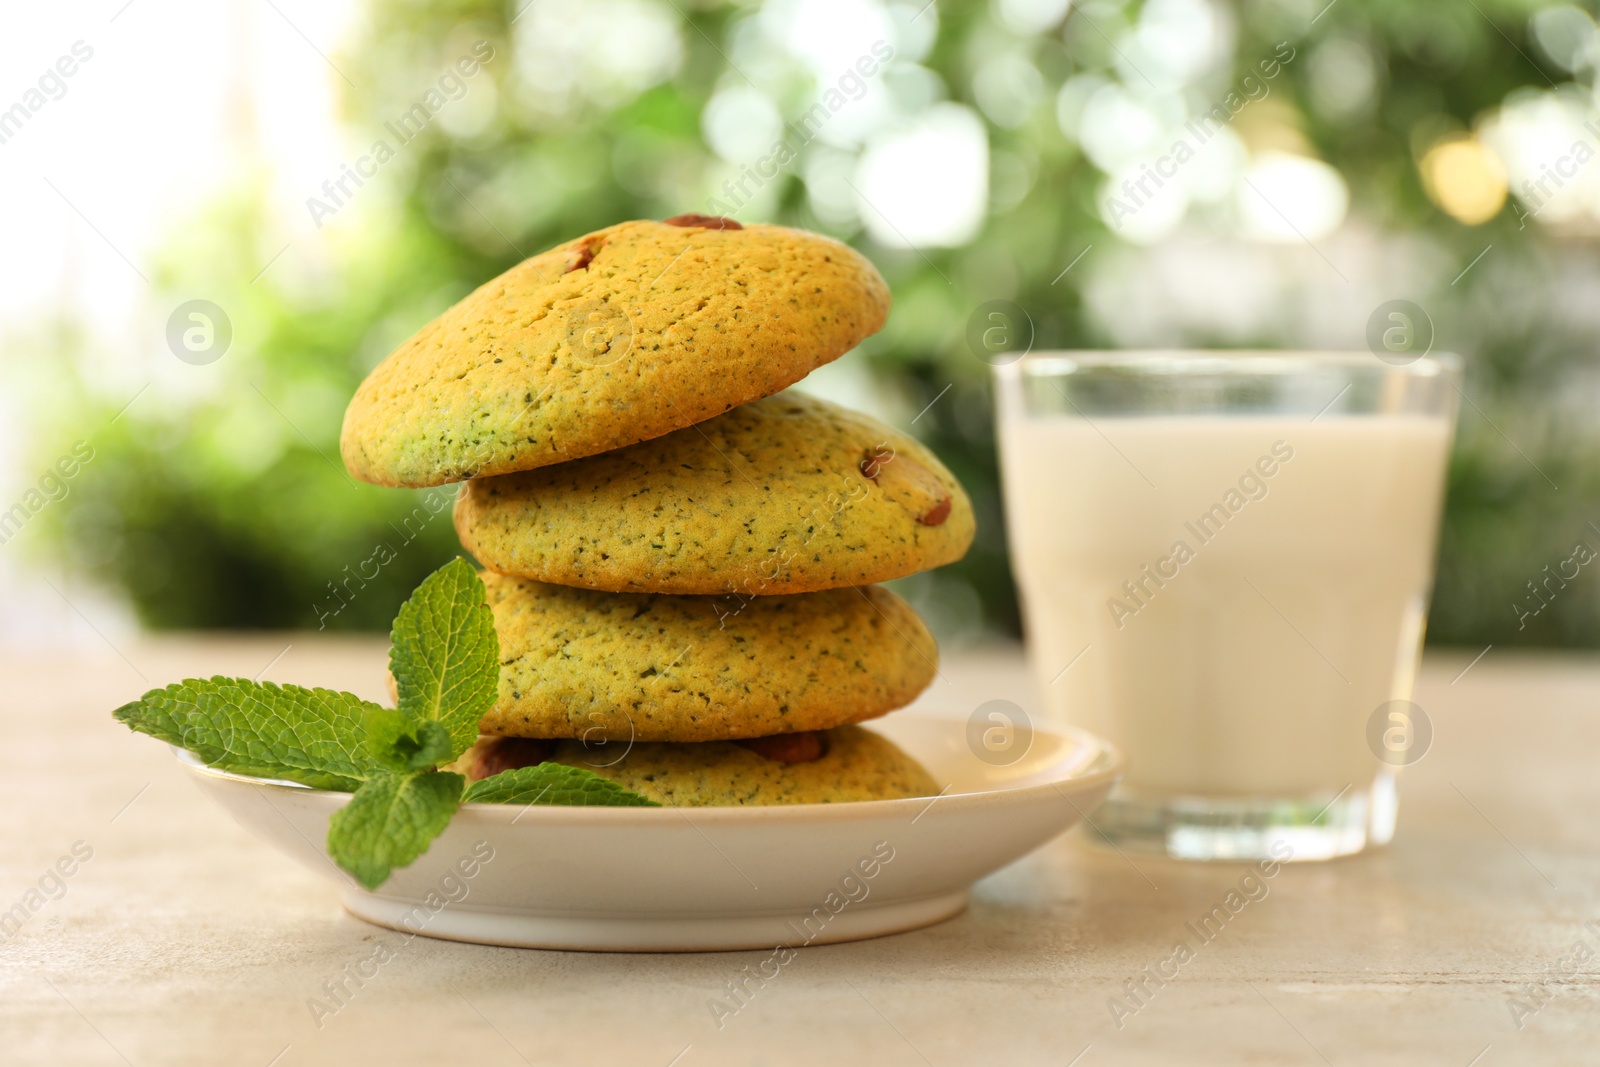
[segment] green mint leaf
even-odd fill
[[[429,770],[454,758],[452,739],[443,725],[436,721],[415,719],[396,709],[381,709],[367,719],[367,749],[372,759],[389,769],[397,772]]]
[[[327,845],[332,858],[364,887],[372,891],[386,881],[394,868],[407,866],[426,851],[434,839],[443,831],[460,804],[466,780],[460,773],[432,772],[380,775],[360,785],[346,806],[335,812],[330,820]]]
[[[491,709],[497,696],[499,673],[499,642],[483,584],[471,565],[459,557],[430,575],[402,606],[393,626],[390,668],[397,685],[399,710],[409,717],[440,722],[448,732],[452,747],[440,762],[456,758],[476,741],[480,719]]]
[[[505,771],[471,783],[463,799],[468,802],[586,806],[661,806],[654,802],[586,769],[548,762]]]
[[[318,788],[351,791],[382,769],[370,756],[365,743],[368,717],[387,711],[348,693],[217,677],[208,680],[190,679],[152,691],[113,712],[115,718],[131,728],[193,752],[206,764],[234,773],[293,781]]]

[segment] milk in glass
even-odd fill
[[[1449,419],[1416,415],[1328,415],[1315,419],[1270,415],[1095,417],[1037,414],[1001,421],[1008,519],[1031,654],[1047,705],[1067,721],[1108,738],[1132,756],[1124,789],[1145,796],[1310,796],[1370,785],[1379,767],[1364,735],[1369,716],[1387,700],[1409,698],[1425,616],[1451,427]]]

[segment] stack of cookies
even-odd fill
[[[346,413],[340,448],[351,473],[376,485],[422,487],[465,481],[453,515],[462,545],[480,562],[501,643],[499,700],[480,726],[484,737],[459,765],[474,777],[549,760],[587,767],[661,803],[684,805],[803,803],[930,795],[938,789],[923,769],[881,736],[853,725],[908,704],[936,675],[937,645],[911,607],[878,583],[960,559],[975,532],[971,503],[948,470],[918,442],[867,416],[784,389],[881,328],[888,312],[888,288],[871,264],[848,246],[813,233],[702,216],[628,222],[573,240],[523,262],[466,297],[390,355],[364,380]]]

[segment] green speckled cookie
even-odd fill
[[[921,765],[880,734],[848,724],[828,731],[745,742],[586,744],[578,740],[542,742],[484,737],[451,768],[477,779],[513,767],[550,761],[588,769],[654,801],[669,806],[730,806],[835,803],[938,795],[939,786]],[[771,744],[789,738],[801,744],[786,747],[805,750],[802,755]]]
[[[619,592],[781,594],[878,583],[949,563],[962,557],[974,537],[971,502],[948,470],[920,443],[869,417],[801,394],[787,393],[736,408],[707,422],[630,447],[538,470],[470,481],[456,502],[455,524],[463,546],[492,571],[554,583]]]
[[[781,390],[882,327],[890,302],[885,282],[866,258],[834,239],[798,230],[689,216],[672,223],[630,221],[587,235],[531,258],[482,286],[421,330],[375,368],[359,388],[345,415],[340,450],[352,475],[379,485],[420,487],[535,468],[648,440]]]
[[[936,675],[937,644],[902,598],[878,586],[768,597],[700,597],[597,592],[483,573],[499,636],[502,666],[498,701],[480,725],[485,734],[540,738],[603,737],[641,741],[708,741],[823,729],[872,718],[909,703]]]

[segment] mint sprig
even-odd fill
[[[427,720],[417,721],[397,709],[379,708],[367,718],[366,748],[372,759],[389,770],[400,772],[428,770],[459,755],[446,728],[436,721]]]
[[[499,644],[484,585],[473,568],[459,556],[427,578],[402,606],[393,624],[390,669],[397,683],[399,712],[412,719],[437,721],[448,731],[455,758],[476,742],[480,720],[493,705],[497,696]]]
[[[547,762],[537,765],[508,770],[472,783],[466,790],[465,800],[472,802],[582,806],[661,806],[654,802],[588,770],[567,765]]]
[[[152,691],[113,712],[114,717],[130,727],[192,752],[210,766],[240,774],[287,780],[329,790],[353,790],[381,769],[370,757],[363,730],[351,727],[386,709],[348,693],[219,677],[208,679],[190,679]]]
[[[331,856],[362,885],[372,890],[427,851],[463,802],[655,806],[653,802],[587,770],[549,763],[502,773],[468,786],[464,775],[437,769],[456,759],[476,741],[478,724],[497,699],[499,644],[482,581],[470,565],[459,557],[430,575],[403,605],[393,627],[390,668],[397,685],[398,708],[384,708],[348,693],[226,678],[192,679],[149,692],[112,713],[124,725],[195,753],[207,765],[246,775],[287,780],[322,789],[353,792],[351,800],[331,816],[327,844]]]
[[[362,784],[348,804],[334,813],[329,824],[328,849],[339,864],[367,889],[375,889],[389,878],[393,868],[407,866],[426,851],[433,840],[445,829],[461,802],[466,780],[460,773],[429,771],[403,774],[386,774]]]

